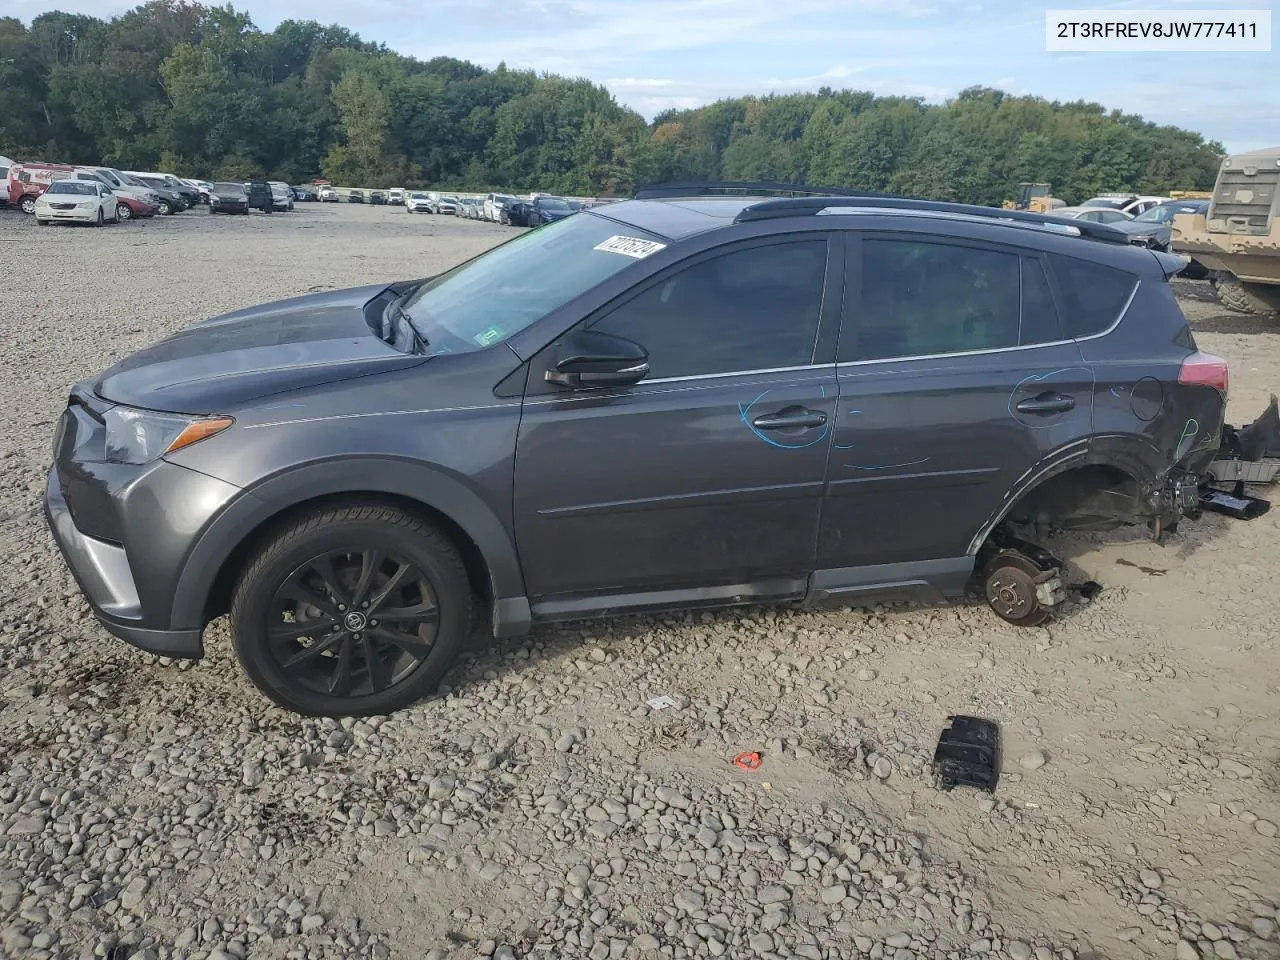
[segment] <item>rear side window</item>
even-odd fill
[[[1121,270],[1095,263],[1054,254],[1050,256],[1052,268],[1060,294],[1063,311],[1062,321],[1065,334],[1073,338],[1091,336],[1105,331],[1115,323],[1129,302],[1137,282],[1133,275]]]
[[[853,344],[841,343],[841,361],[874,360],[1017,347],[1020,336],[1020,280],[1018,255],[981,248],[914,240],[865,239],[862,244],[862,303],[857,318],[857,335]]]

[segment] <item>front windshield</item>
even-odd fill
[[[243,185],[231,183],[224,182],[214,185],[215,192],[235,195],[244,193],[245,189]]]
[[[57,181],[49,186],[45,193],[50,194],[70,194],[88,196],[96,195],[95,187],[91,183],[72,181]]]
[[[113,185],[118,187],[122,185],[120,178],[115,175],[112,171],[104,169],[100,169],[96,172],[107,178]]]
[[[475,351],[505,340],[544,316],[663,246],[641,231],[597,216],[567,217],[521,235],[426,284],[407,301],[404,308],[415,328],[427,339],[432,353]]]
[[[559,199],[554,199],[542,198],[537,202],[542,209],[554,212],[572,212],[574,208],[564,201]]]
[[[1121,209],[1129,202],[1127,198],[1094,198],[1084,202],[1081,206],[1088,207],[1102,207],[1114,209]]]

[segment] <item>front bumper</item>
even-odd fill
[[[44,511],[52,534],[68,566],[97,618],[110,633],[147,652],[168,657],[198,659],[203,655],[202,628],[186,629],[160,629],[142,626],[142,610],[137,587],[124,547],[88,536],[76,527],[62,490],[58,471],[55,465],[49,473],[44,500]]]
[[[66,211],[49,209],[45,210],[37,209],[36,214],[40,219],[79,222],[96,222],[97,208],[91,211],[78,209]]]

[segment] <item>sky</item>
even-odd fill
[[[1279,0],[1077,0],[1052,0],[1044,5],[991,0],[360,0],[236,0],[260,28],[271,30],[283,19],[310,19],[339,24],[401,53],[425,59],[444,54],[491,67],[498,64],[583,77],[606,85],[619,101],[649,118],[668,107],[693,107],[726,97],[815,90],[823,85],[941,101],[974,84],[1064,101],[1082,99],[1200,132],[1235,153],[1280,144],[1280,39],[1269,53],[1046,53],[1045,8],[1219,10],[1252,8],[1273,10],[1273,32],[1280,28]],[[108,17],[136,5],[118,0],[48,0],[47,7]],[[0,15],[32,16],[30,0],[0,0]]]

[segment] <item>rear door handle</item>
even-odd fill
[[[1044,415],[1068,411],[1075,407],[1075,397],[1051,393],[1043,393],[1036,397],[1023,400],[1016,405],[1016,409],[1021,412]]]
[[[819,411],[803,410],[793,414],[779,413],[758,416],[752,420],[752,425],[759,429],[772,430],[821,427],[827,423],[827,415]]]

